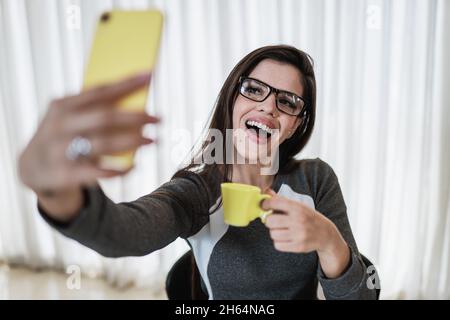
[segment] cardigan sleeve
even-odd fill
[[[65,236],[69,237],[107,257],[142,256],[164,247],[179,237],[186,238],[200,230],[202,226],[206,224],[209,218],[209,205],[211,201],[209,190],[200,176],[194,173],[190,173],[179,178],[175,178],[161,186],[151,193],[131,202],[115,203],[107,197],[98,185],[84,189],[85,204],[72,222],[62,224],[50,218],[38,203],[38,209],[42,217],[53,227]]]
[[[324,161],[320,160],[317,170],[317,181],[315,193],[316,204],[316,210],[324,215],[334,223],[349,246],[351,256],[349,265],[342,275],[338,278],[330,279],[326,278],[319,264],[318,269],[318,278],[321,284],[326,299],[376,299],[377,295],[376,291],[373,285],[369,285],[370,280],[369,278],[372,274],[364,263],[357,247],[347,215],[347,210],[337,177],[332,168]]]

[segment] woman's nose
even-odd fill
[[[273,91],[260,105],[259,108],[259,110],[265,111],[266,113],[271,114],[274,116],[276,116],[278,112],[278,110],[276,104],[276,95]]]

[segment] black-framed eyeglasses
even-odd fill
[[[277,109],[289,115],[304,117],[306,109],[306,104],[303,98],[293,93],[275,88],[259,80],[249,77],[241,76],[239,79],[240,86],[239,91],[241,95],[249,99],[257,102],[261,102],[267,99],[273,91],[275,93]]]

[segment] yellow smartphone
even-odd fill
[[[118,81],[142,72],[153,70],[155,66],[159,49],[163,25],[163,15],[161,11],[157,10],[131,11],[113,10],[102,14],[98,21],[84,77],[83,89]],[[102,156],[100,160],[100,166],[107,169],[124,170],[130,168],[134,161],[134,151],[124,153]],[[118,108],[133,111],[140,110],[144,111],[148,95],[148,87],[133,93],[118,101]]]

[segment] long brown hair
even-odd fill
[[[234,103],[238,95],[240,77],[249,75],[253,70],[262,60],[269,59],[289,64],[295,67],[300,71],[302,84],[304,88],[303,97],[306,103],[306,111],[303,116],[302,122],[293,135],[282,143],[279,148],[279,173],[289,173],[295,166],[294,156],[300,152],[308,142],[313,130],[315,119],[316,97],[316,84],[313,66],[313,59],[306,53],[294,47],[286,45],[274,45],[272,46],[266,46],[255,50],[244,57],[233,69],[227,78],[221,89],[217,99],[208,130],[213,129],[218,129],[225,138],[227,129],[233,129],[232,119]],[[185,171],[192,171],[200,173],[213,190],[217,190],[217,185],[224,181],[230,181],[232,176],[232,164],[225,163],[221,168],[223,170],[217,171],[220,165],[215,163],[211,164],[199,164],[193,160],[210,151],[211,141],[206,138],[201,144],[201,146],[191,159],[189,164],[176,172],[172,178],[182,176]],[[211,173],[222,172],[222,177],[217,182],[217,175]],[[225,159],[226,151],[226,144],[224,143],[222,153]]]

